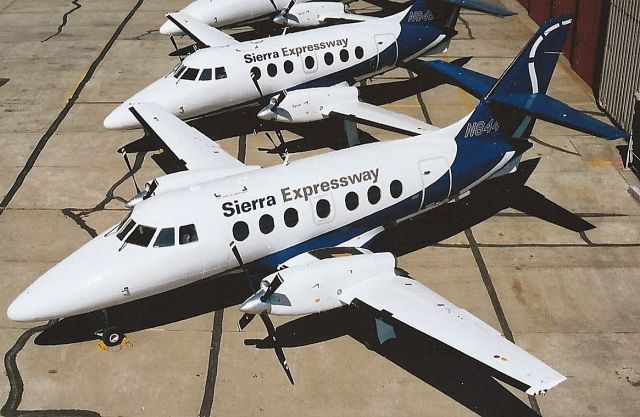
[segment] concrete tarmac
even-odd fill
[[[289,344],[285,351],[297,385],[290,386],[271,350],[245,346],[244,339],[262,339],[266,332],[256,320],[241,334],[234,325],[241,315],[235,306],[219,308],[239,296],[236,283],[229,290],[207,283],[148,305],[134,317],[167,316],[167,311],[178,311],[174,319],[154,322],[128,335],[131,343],[108,352],[99,349],[95,340],[42,346],[33,340],[53,323],[22,324],[9,321],[3,310],[33,280],[95,235],[126,216],[123,203],[135,190],[117,148],[143,135],[140,131],[113,132],[102,128],[102,120],[116,105],[175,66],[169,41],[157,32],[165,13],[183,7],[187,1],[152,0],[74,1],[0,0],[0,77],[10,80],[0,87],[0,199],[0,350],[5,353],[5,372],[0,378],[0,414],[7,417],[37,412],[41,416],[123,416],[127,417],[200,416],[474,416],[640,416],[640,279],[640,205],[626,191],[638,179],[623,170],[617,141],[607,142],[539,121],[534,132],[534,145],[525,158],[540,159],[523,193],[515,197],[502,190],[453,203],[398,228],[380,245],[398,249],[399,264],[416,279],[493,326],[510,339],[569,377],[545,397],[533,398],[492,378],[482,369],[412,333],[375,350],[366,349],[357,318],[344,311],[299,319],[274,319]],[[520,14],[504,20],[471,12],[462,12],[457,35],[444,59],[474,55],[468,67],[498,77],[537,28],[515,0],[502,0],[502,4]],[[387,105],[390,109],[444,126],[469,113],[477,101],[452,86],[445,86]],[[588,87],[574,73],[562,57],[549,94],[604,119]],[[249,163],[265,166],[281,163],[279,157],[257,150],[271,145],[264,133],[219,141],[225,149]],[[541,207],[544,197],[597,227],[579,233],[548,221],[564,222],[562,217],[541,214],[546,220],[517,211],[512,205]],[[162,173],[148,155],[135,176],[142,182]],[[376,83],[409,78],[407,71],[398,69],[370,81]],[[381,141],[399,137],[377,129],[361,128]],[[331,149],[323,148],[290,156],[298,159]]]

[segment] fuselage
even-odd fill
[[[155,195],[135,206],[130,217],[121,224],[95,238],[34,282],[9,308],[8,315],[15,321],[33,321],[64,317],[107,307],[160,293],[207,277],[223,274],[239,266],[228,245],[234,241],[246,264],[271,270],[292,257],[313,249],[343,245],[365,247],[370,239],[385,228],[450,199],[501,169],[513,158],[514,153],[509,144],[495,145],[491,152],[480,152],[453,139],[465,123],[464,119],[454,125],[430,134],[407,139],[370,144],[295,161],[289,164],[260,169]]]
[[[216,28],[222,28],[245,25],[270,18],[274,16],[280,11],[286,8],[291,0],[273,0],[274,5],[268,0],[243,0],[241,3],[236,0],[195,0],[180,11]],[[161,33],[167,35],[182,35],[183,33],[176,25],[168,21],[159,28]],[[297,0],[296,3],[305,3],[311,0]]]
[[[131,105],[143,102],[153,102],[184,120],[188,120],[257,103],[279,92],[314,87],[326,87],[344,83],[351,85],[394,68],[398,62],[409,60],[437,46],[448,38],[438,27],[400,24],[403,13],[374,21],[327,27],[240,43],[224,47],[212,47],[199,50],[185,58],[173,71],[136,94],[115,109],[104,121],[105,127],[115,129],[139,128],[139,123],[128,110]]]

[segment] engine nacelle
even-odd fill
[[[340,16],[345,14],[345,7],[343,3],[339,2],[313,2],[309,3],[295,3],[288,12],[284,11],[277,15],[273,20],[275,24],[291,27],[310,27],[322,25],[326,16]]]
[[[284,269],[267,277],[262,281],[265,289],[278,273],[283,281],[276,291],[267,301],[270,305],[269,313],[276,315],[302,315],[321,312],[341,307],[345,304],[340,300],[340,295],[349,288],[354,285],[384,273],[394,273],[396,262],[395,257],[389,252],[338,257],[320,260],[304,265],[295,266]]]
[[[265,120],[287,123],[304,123],[318,121],[328,116],[325,107],[328,103],[333,103],[348,100],[356,102],[358,99],[358,90],[354,87],[339,86],[313,88],[288,92],[285,98],[276,106],[270,104],[263,109],[258,114],[258,118]]]

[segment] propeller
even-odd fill
[[[245,313],[238,322],[238,329],[241,331],[252,321],[256,314],[259,314],[267,330],[268,336],[278,359],[291,384],[294,385],[294,381],[292,375],[282,348],[277,343],[275,328],[268,314],[268,300],[283,282],[280,274],[277,274],[264,292],[251,280],[248,271],[233,240],[230,244],[232,252],[242,269],[252,288],[256,291],[253,296],[243,303],[242,308],[246,308],[254,312]]]
[[[294,16],[290,16],[289,13],[291,9],[295,4],[297,0],[291,0],[287,7],[281,11],[278,15],[274,17],[273,22],[280,25],[286,25],[289,20],[293,20],[298,21],[298,19]]]
[[[129,172],[130,175],[133,180],[136,191],[136,195],[141,193],[141,191],[138,185],[131,165],[127,155],[126,151],[123,151],[123,156],[126,164],[128,168]]]
[[[174,47],[176,53],[178,53],[178,56],[181,63],[185,57],[180,54],[180,49],[179,49],[177,44],[173,36],[172,34],[170,37],[169,36],[171,42]]]
[[[277,12],[279,10],[277,4],[276,6],[275,0],[269,0],[272,5]]]

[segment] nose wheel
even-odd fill
[[[125,335],[115,327],[111,327],[104,330],[101,338],[104,344],[108,347],[114,347],[119,345],[124,341]]]

